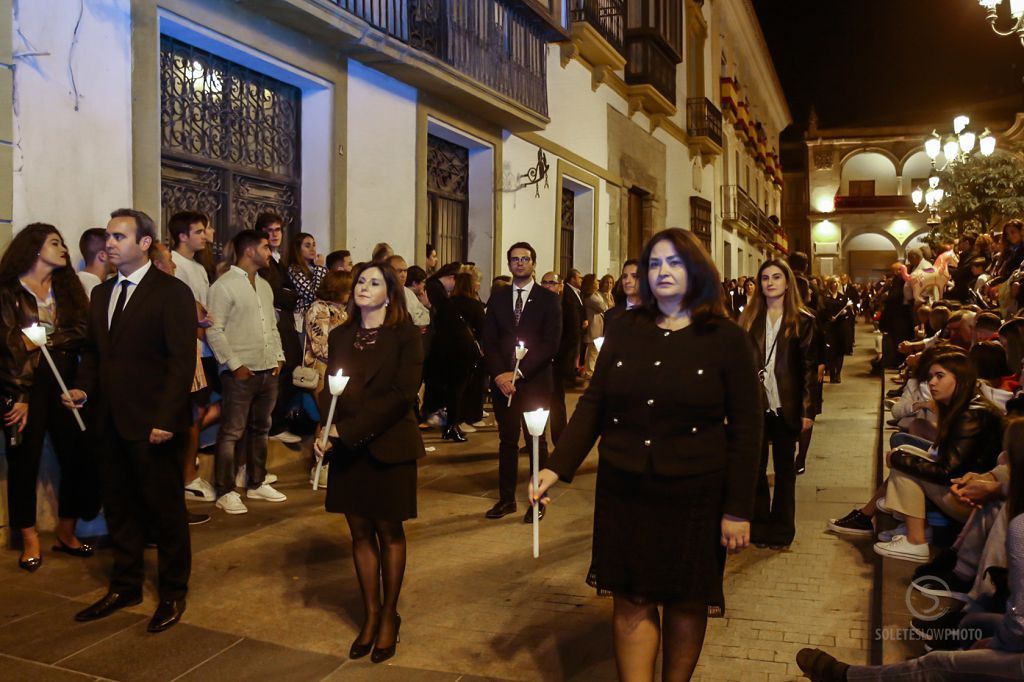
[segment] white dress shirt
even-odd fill
[[[112,320],[122,288],[122,283],[126,281],[130,283],[127,289],[125,303],[125,310],[131,298],[138,285],[148,272],[152,265],[151,261],[147,260],[144,265],[126,277],[119,273],[116,280],[108,306],[108,329]]]
[[[513,282],[512,287],[513,291],[512,294],[512,306],[513,312],[515,311],[516,301],[519,296],[519,291],[522,290],[522,300],[523,310],[525,310],[526,305],[535,282],[532,278],[526,285],[520,287]]]
[[[252,371],[263,371],[272,369],[285,359],[276,323],[272,288],[266,280],[256,274],[254,287],[245,271],[237,266],[233,266],[213,283],[210,289],[208,298],[209,310],[213,323],[207,330],[207,340],[221,366],[232,372],[243,365]]]
[[[766,360],[764,380],[764,384],[768,401],[768,410],[776,414],[782,406],[775,372],[775,360],[779,352],[778,345],[775,341],[780,332],[783,315],[780,315],[773,324],[766,314],[765,341],[765,356]],[[784,341],[779,338],[779,342]]]
[[[171,250],[171,258],[175,265],[175,276],[189,286],[193,293],[195,300],[205,307],[207,304],[208,294],[210,286],[208,273],[202,265],[193,259],[189,259],[175,250]]]
[[[95,275],[85,270],[77,272],[77,275],[85,290],[87,297],[91,299],[92,290],[97,286],[102,283],[101,279]]]

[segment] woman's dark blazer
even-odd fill
[[[919,479],[942,485],[949,485],[952,478],[959,477],[969,472],[987,472],[994,468],[1002,446],[1004,419],[1000,409],[977,393],[960,413],[947,417],[954,420],[945,439],[936,443],[937,458],[932,461],[896,450],[891,457],[890,463],[891,467]]]
[[[782,328],[783,337],[777,343],[775,353],[775,371],[783,417],[786,424],[791,431],[798,433],[802,430],[802,417],[814,418],[817,387],[818,344],[815,338],[817,324],[813,315],[804,309],[800,311],[797,334],[793,336]],[[766,359],[765,336],[766,313],[762,312],[749,331],[755,345],[758,371],[764,367]],[[759,392],[761,397],[763,410],[768,411],[767,397],[763,388]]]
[[[366,447],[374,458],[381,462],[392,464],[414,460],[424,456],[425,452],[414,411],[422,374],[423,352],[420,331],[409,321],[380,328],[373,352],[357,352],[353,346],[359,323],[353,320],[333,330],[329,335],[327,373],[332,376],[340,369],[361,381],[351,380],[338,400],[334,419],[342,445],[350,449]],[[323,390],[320,398],[322,419],[327,417],[331,396],[329,390]]]
[[[22,329],[39,321],[36,299],[15,279],[0,285],[0,328],[4,342],[0,352],[0,392],[18,402],[28,402],[35,370],[42,359],[42,353],[37,349],[28,350]],[[79,352],[85,343],[87,327],[86,310],[74,311],[63,310],[58,303],[57,324],[56,329],[48,338],[48,345],[55,361],[63,375],[73,368]],[[65,375],[66,381],[73,381],[73,375]]]
[[[730,319],[715,318],[669,334],[658,326],[646,311],[635,309],[622,314],[607,330],[592,379],[546,465],[569,483],[599,437],[599,458],[618,469],[636,473],[652,473],[662,476],[694,476],[724,471],[726,480],[722,511],[746,520],[752,517],[763,420],[753,353],[748,334]]]

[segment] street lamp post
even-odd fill
[[[1006,37],[1017,35],[1024,46],[1024,0],[1009,0],[1009,12],[1013,23],[1009,30],[1002,30],[995,25],[998,20],[998,7],[1003,4],[1003,0],[978,0],[979,4],[986,10],[988,20],[993,31],[998,35]]]
[[[929,212],[928,225],[939,224],[938,205],[945,196],[945,190],[939,186],[940,182],[939,172],[967,162],[976,148],[978,153],[985,157],[991,156],[995,151],[996,139],[987,127],[979,136],[971,127],[969,117],[961,114],[953,119],[953,133],[944,137],[934,130],[924,143],[924,149],[931,162],[931,170],[926,188],[917,185],[910,194],[916,209],[919,213]],[[941,168],[937,168],[937,159],[941,153],[945,160]],[[1016,3],[1024,7],[1024,0],[1011,0]],[[993,1],[997,4],[1002,0],[986,0],[981,3]]]

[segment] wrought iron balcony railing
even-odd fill
[[[571,19],[573,23],[585,22],[593,26],[610,45],[620,54],[624,54],[625,0],[571,0]]]
[[[911,197],[905,195],[849,196],[840,195],[835,197],[834,204],[835,210],[906,210],[913,207]]]
[[[360,18],[389,36],[437,58],[478,82],[542,115],[547,115],[546,63],[546,41],[544,31],[528,13],[510,0],[331,0],[340,8]]]
[[[727,221],[743,223],[756,232],[764,239],[769,242],[774,241],[774,226],[765,213],[759,209],[754,201],[743,189],[736,185],[727,185],[722,187],[723,195],[723,220]]]
[[[687,103],[687,134],[692,137],[706,137],[720,147],[723,141],[722,132],[722,113],[708,98],[688,98]]]
[[[676,106],[676,62],[663,51],[655,41],[645,37],[627,39],[625,44],[627,64],[625,70],[625,81],[631,85],[650,85],[667,100],[672,106]]]

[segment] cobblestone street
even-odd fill
[[[163,635],[146,635],[145,624],[156,603],[151,585],[143,604],[91,625],[75,623],[71,614],[104,593],[110,558],[107,550],[86,561],[44,551],[44,566],[32,576],[16,569],[16,552],[6,552],[0,573],[0,676],[8,680],[363,680],[598,680],[615,678],[610,622],[611,600],[599,598],[583,581],[589,560],[596,453],[586,462],[573,486],[560,486],[541,531],[541,559],[531,558],[531,534],[520,513],[495,522],[482,517],[496,495],[496,434],[492,427],[470,435],[466,445],[441,444],[436,431],[428,434],[427,443],[436,447],[420,468],[419,518],[408,525],[409,563],[401,602],[402,640],[391,666],[345,659],[362,613],[344,519],[322,512],[321,492],[310,491],[307,463],[274,442],[273,467],[289,500],[282,504],[252,503],[248,515],[231,517],[202,504],[194,509],[213,513],[213,522],[193,529],[193,582],[184,621]],[[803,646],[820,645],[850,663],[869,661],[874,562],[864,548],[824,532],[826,518],[844,514],[867,497],[873,481],[880,380],[867,374],[873,338],[861,325],[855,356],[848,358],[842,384],[825,386],[825,411],[817,422],[806,474],[798,479],[798,534],[789,552],[752,548],[728,562],[726,618],[712,621],[696,678],[704,680],[786,680],[799,678],[794,653]]]

